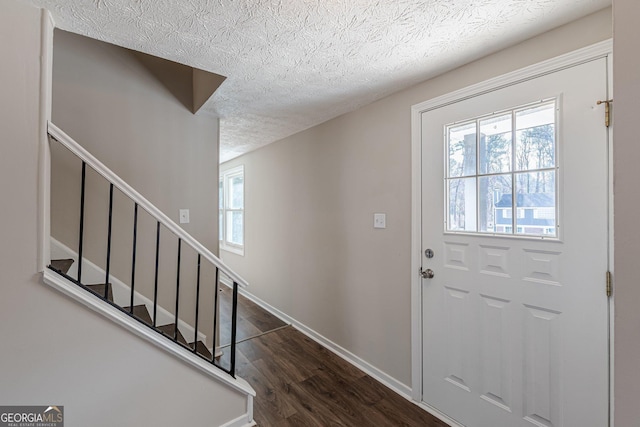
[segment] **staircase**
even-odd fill
[[[213,360],[213,356],[203,341],[198,340],[189,344],[174,322],[158,326],[155,326],[148,309],[143,303],[138,305],[122,307],[121,309],[133,318],[147,326],[151,327],[159,333],[170,339],[175,341],[187,349],[199,355],[203,358],[209,360]],[[112,283],[107,283],[105,291],[105,284],[88,284],[83,287],[100,298],[106,298],[106,300],[115,306],[113,296]],[[60,275],[66,276],[74,261],[73,259],[56,259],[51,261],[49,268]]]
[[[56,126],[49,122],[50,145],[57,144],[72,154],[75,161],[81,162],[79,205],[80,209],[77,246],[72,249],[51,237],[52,254],[57,246],[64,246],[65,257],[55,253],[43,275],[44,282],[168,352],[247,397],[247,414],[229,425],[252,425],[254,389],[245,381],[236,377],[236,334],[238,311],[238,288],[247,286],[246,282],[199,242]],[[108,230],[104,238],[96,238],[96,231],[86,219],[87,173],[93,173],[92,178],[106,181],[108,192],[103,196],[109,201],[98,206],[108,206]],[[229,306],[220,311],[219,286],[223,277],[231,283],[232,298]],[[119,229],[120,240],[113,244],[114,228],[123,224],[122,217],[119,223],[113,221],[114,211],[119,215],[130,215],[127,219],[132,225],[132,230]],[[127,233],[131,233],[129,265],[123,265],[123,237]],[[95,245],[106,245],[106,258],[97,265]],[[230,338],[230,345],[220,352],[220,327],[227,329],[223,335]],[[143,257],[149,258],[152,253],[155,257],[155,271],[148,269],[149,263],[140,266]],[[147,233],[143,241],[139,228],[153,223],[153,233]],[[93,190],[90,194],[92,201],[101,196]],[[114,201],[114,190],[125,196]],[[117,278],[113,273],[116,261],[119,273]],[[125,281],[122,276],[124,270],[130,275]],[[112,251],[117,253],[117,261],[112,260]],[[90,214],[96,215],[95,204]],[[87,231],[91,232],[91,238],[86,238]]]

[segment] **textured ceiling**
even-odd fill
[[[59,28],[227,76],[226,80],[202,109],[221,118],[221,159],[226,160],[315,125],[457,66],[562,24],[609,6],[612,0],[236,0],[23,0],[51,11]]]

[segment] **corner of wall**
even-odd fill
[[[40,80],[40,96],[39,129],[40,141],[38,153],[38,246],[37,266],[38,270],[43,272],[50,260],[49,238],[50,234],[50,153],[47,130],[48,123],[51,119],[52,103],[53,40],[53,34],[55,23],[50,12],[41,8],[41,47]]]

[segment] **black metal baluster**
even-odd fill
[[[198,331],[199,309],[200,282],[201,264],[201,256],[202,255],[198,254],[197,261],[197,281],[196,296],[195,319],[194,343],[193,352],[197,354]]]
[[[138,209],[138,205],[139,204],[135,203],[134,208],[134,220],[133,237],[132,260],[131,286],[130,307],[129,311],[133,315],[135,284],[135,276],[136,260],[137,238],[137,227]]]
[[[82,165],[81,185],[80,216],[79,242],[78,249],[78,269],[77,280],[79,284],[81,284],[83,252],[83,244],[84,222],[85,193],[86,175],[86,164],[83,160]]]
[[[179,299],[180,275],[181,251],[181,240],[179,237],[178,242],[177,267],[176,290],[175,318],[174,336],[173,338],[177,343],[178,335],[178,321]]]
[[[154,306],[153,327],[156,327],[157,313],[157,306],[158,284],[158,275],[159,255],[160,233],[160,223],[158,220],[157,225],[156,248],[155,269],[155,273],[154,296]]]
[[[231,359],[230,368],[230,373],[235,379],[236,345],[237,307],[238,288],[238,284],[234,280],[233,287],[233,296],[232,309],[231,344],[231,348],[230,361]]]
[[[217,338],[216,334],[217,328],[218,311],[219,275],[219,269],[220,268],[216,267],[215,281],[214,292],[214,301],[213,324],[213,338],[212,343],[213,341],[212,354],[212,363],[215,363]]]
[[[235,378],[237,341],[238,309],[238,300],[239,286],[237,282],[233,281],[232,298],[230,358],[230,366],[229,371],[216,363],[216,352],[220,339],[217,330],[219,326],[220,268],[216,267],[215,276],[213,322],[212,353],[211,363],[231,375]],[[70,277],[60,272],[63,276],[96,294],[88,288],[82,284],[84,233],[86,194],[86,174],[87,166],[86,162],[82,161],[80,212],[79,231],[77,281]],[[111,305],[119,308],[123,313],[127,311],[109,301],[109,292],[110,270],[113,229],[114,184],[110,182],[109,195],[108,229],[106,259],[104,299],[108,301]],[[131,284],[130,305],[128,314],[133,315],[135,300],[135,285],[137,252],[138,203],[134,202],[134,208],[131,269]],[[153,325],[144,324],[158,331],[157,324],[159,281],[159,264],[160,234],[161,222],[157,220],[156,241],[153,320]],[[199,317],[200,292],[202,271],[202,254],[197,253],[197,275],[194,338],[192,352],[204,358],[198,351]],[[178,327],[179,319],[180,279],[181,271],[181,247],[182,239],[178,237],[175,315],[175,327],[173,337],[173,342],[177,342],[180,332]],[[53,266],[47,266],[52,270],[57,271]]]
[[[106,272],[105,283],[104,298],[108,300],[108,287],[110,275],[110,261],[111,251],[112,229],[112,224],[113,202],[113,193],[114,185],[110,184],[109,206],[108,227],[107,257],[106,262]]]

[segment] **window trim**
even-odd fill
[[[222,183],[222,191],[218,199],[219,212],[218,227],[220,232],[220,221],[222,221],[222,233],[219,233],[219,249],[239,255],[244,256],[245,242],[245,200],[243,195],[242,208],[229,208],[228,197],[229,193],[228,186],[231,179],[239,176],[243,176],[243,194],[245,185],[246,184],[244,170],[244,165],[240,165],[221,172],[219,178],[219,188]],[[243,244],[238,244],[227,240],[227,212],[243,212],[242,218]],[[220,198],[222,198],[222,208],[220,208]]]
[[[561,170],[562,159],[561,154],[560,127],[560,113],[562,106],[562,94],[548,97],[539,100],[505,109],[446,124],[443,128],[444,150],[444,173],[443,177],[444,189],[444,227],[443,234],[448,235],[460,235],[494,237],[512,239],[562,241],[562,211],[560,190],[562,177]],[[515,199],[512,208],[512,228],[511,233],[486,232],[482,231],[452,230],[448,229],[449,219],[448,209],[449,203],[449,194],[448,183],[450,179],[476,178],[476,194],[477,192],[478,178],[483,176],[500,175],[509,175],[514,176],[519,173],[536,172],[545,172],[552,170],[555,174],[555,210],[556,216],[555,235],[541,234],[519,234],[515,231],[518,217],[517,213],[518,209],[515,204]],[[480,121],[506,114],[511,112],[512,118],[512,164],[509,172],[489,173],[479,173],[479,151],[476,145],[476,173],[468,176],[451,177],[449,169],[450,165],[448,146],[449,142],[448,129],[452,127],[475,122],[477,127]],[[554,104],[555,108],[554,115],[554,134],[555,142],[554,151],[555,163],[553,167],[524,170],[516,170],[513,161],[515,154],[515,114],[519,111],[545,104]],[[478,224],[478,199],[476,195],[476,224]],[[512,178],[512,185],[516,184]]]

